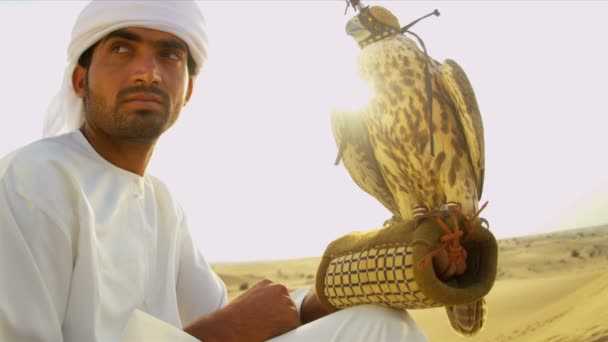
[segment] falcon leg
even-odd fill
[[[464,274],[466,270],[467,264],[466,265],[467,252],[460,243],[460,236],[463,234],[460,230],[458,219],[452,215],[448,218],[450,218],[454,231],[454,238],[449,240],[447,247],[447,251],[450,263],[449,268],[440,276],[444,279],[448,279],[452,277],[457,276]]]
[[[451,201],[446,203],[446,208],[449,210],[453,208],[461,209],[462,207],[460,203],[456,202],[453,202]]]
[[[445,206],[447,210],[455,214],[463,220],[464,225],[466,229],[466,233],[469,234],[474,230],[473,221],[477,216],[479,212],[472,217],[464,213],[461,204],[457,202],[449,201],[451,202],[447,202]],[[485,203],[481,210],[485,207]]]
[[[434,217],[438,224],[445,230],[446,234],[441,237],[442,242],[442,246],[433,253],[433,265],[435,272],[442,281],[446,281],[454,277],[460,276],[465,273],[467,266],[466,262],[467,252],[460,243],[460,238],[463,234],[460,228],[457,216],[462,215],[460,203],[454,202],[447,202],[444,208],[448,211],[454,213],[444,218]],[[448,219],[451,224],[451,229],[447,224]]]
[[[417,205],[412,211],[412,215],[414,219],[416,219],[422,217],[427,213],[428,213],[428,209],[425,206],[421,205]]]

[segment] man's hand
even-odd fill
[[[225,307],[195,322],[184,330],[188,333],[205,342],[221,341],[226,342],[235,342],[244,341],[251,342],[264,341],[292,330],[296,328],[301,324],[295,304],[291,298],[287,289],[284,285],[275,283],[269,280],[263,280],[252,287]]]
[[[318,298],[313,287],[303,300],[300,311],[300,315],[302,324],[308,323],[324,316],[332,312],[324,307],[323,307]]]

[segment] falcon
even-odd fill
[[[346,31],[357,43],[361,49],[358,61],[360,75],[372,91],[371,99],[365,107],[355,112],[334,110],[331,117],[333,133],[339,149],[336,165],[341,160],[355,183],[385,206],[394,215],[387,223],[433,217],[440,221],[434,213],[447,210],[461,216],[470,224],[478,214],[478,204],[482,193],[485,169],[483,124],[473,89],[464,71],[455,61],[448,59],[440,63],[428,56],[422,40],[408,29],[419,20],[402,29],[396,16],[382,6],[358,7],[360,13],[347,22]],[[477,332],[485,322],[485,300],[481,299],[468,305],[445,307],[453,329],[464,335],[471,335]],[[467,252],[458,244],[463,232],[451,232],[450,248],[439,251],[437,257],[449,259],[449,267],[438,275],[443,279],[465,273]],[[418,39],[423,49],[419,48],[415,41],[405,36],[408,32]]]

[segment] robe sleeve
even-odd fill
[[[68,299],[73,262],[73,250],[71,236],[58,220],[54,218],[52,213],[41,208],[21,188],[14,175],[10,171],[0,176],[0,293],[2,297],[0,301],[0,341],[41,341],[62,342],[63,338],[61,329]]]
[[[179,267],[177,279],[177,300],[182,326],[186,326],[201,317],[205,316],[227,304],[227,291],[224,283],[211,268],[206,260],[195,245],[188,230],[185,218],[184,217],[181,229],[181,240],[179,262]]]

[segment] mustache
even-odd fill
[[[116,96],[117,100],[119,101],[126,96],[136,93],[139,94],[145,93],[154,94],[161,97],[164,103],[167,104],[169,101],[169,95],[164,91],[156,86],[137,85],[135,86],[121,89]]]

